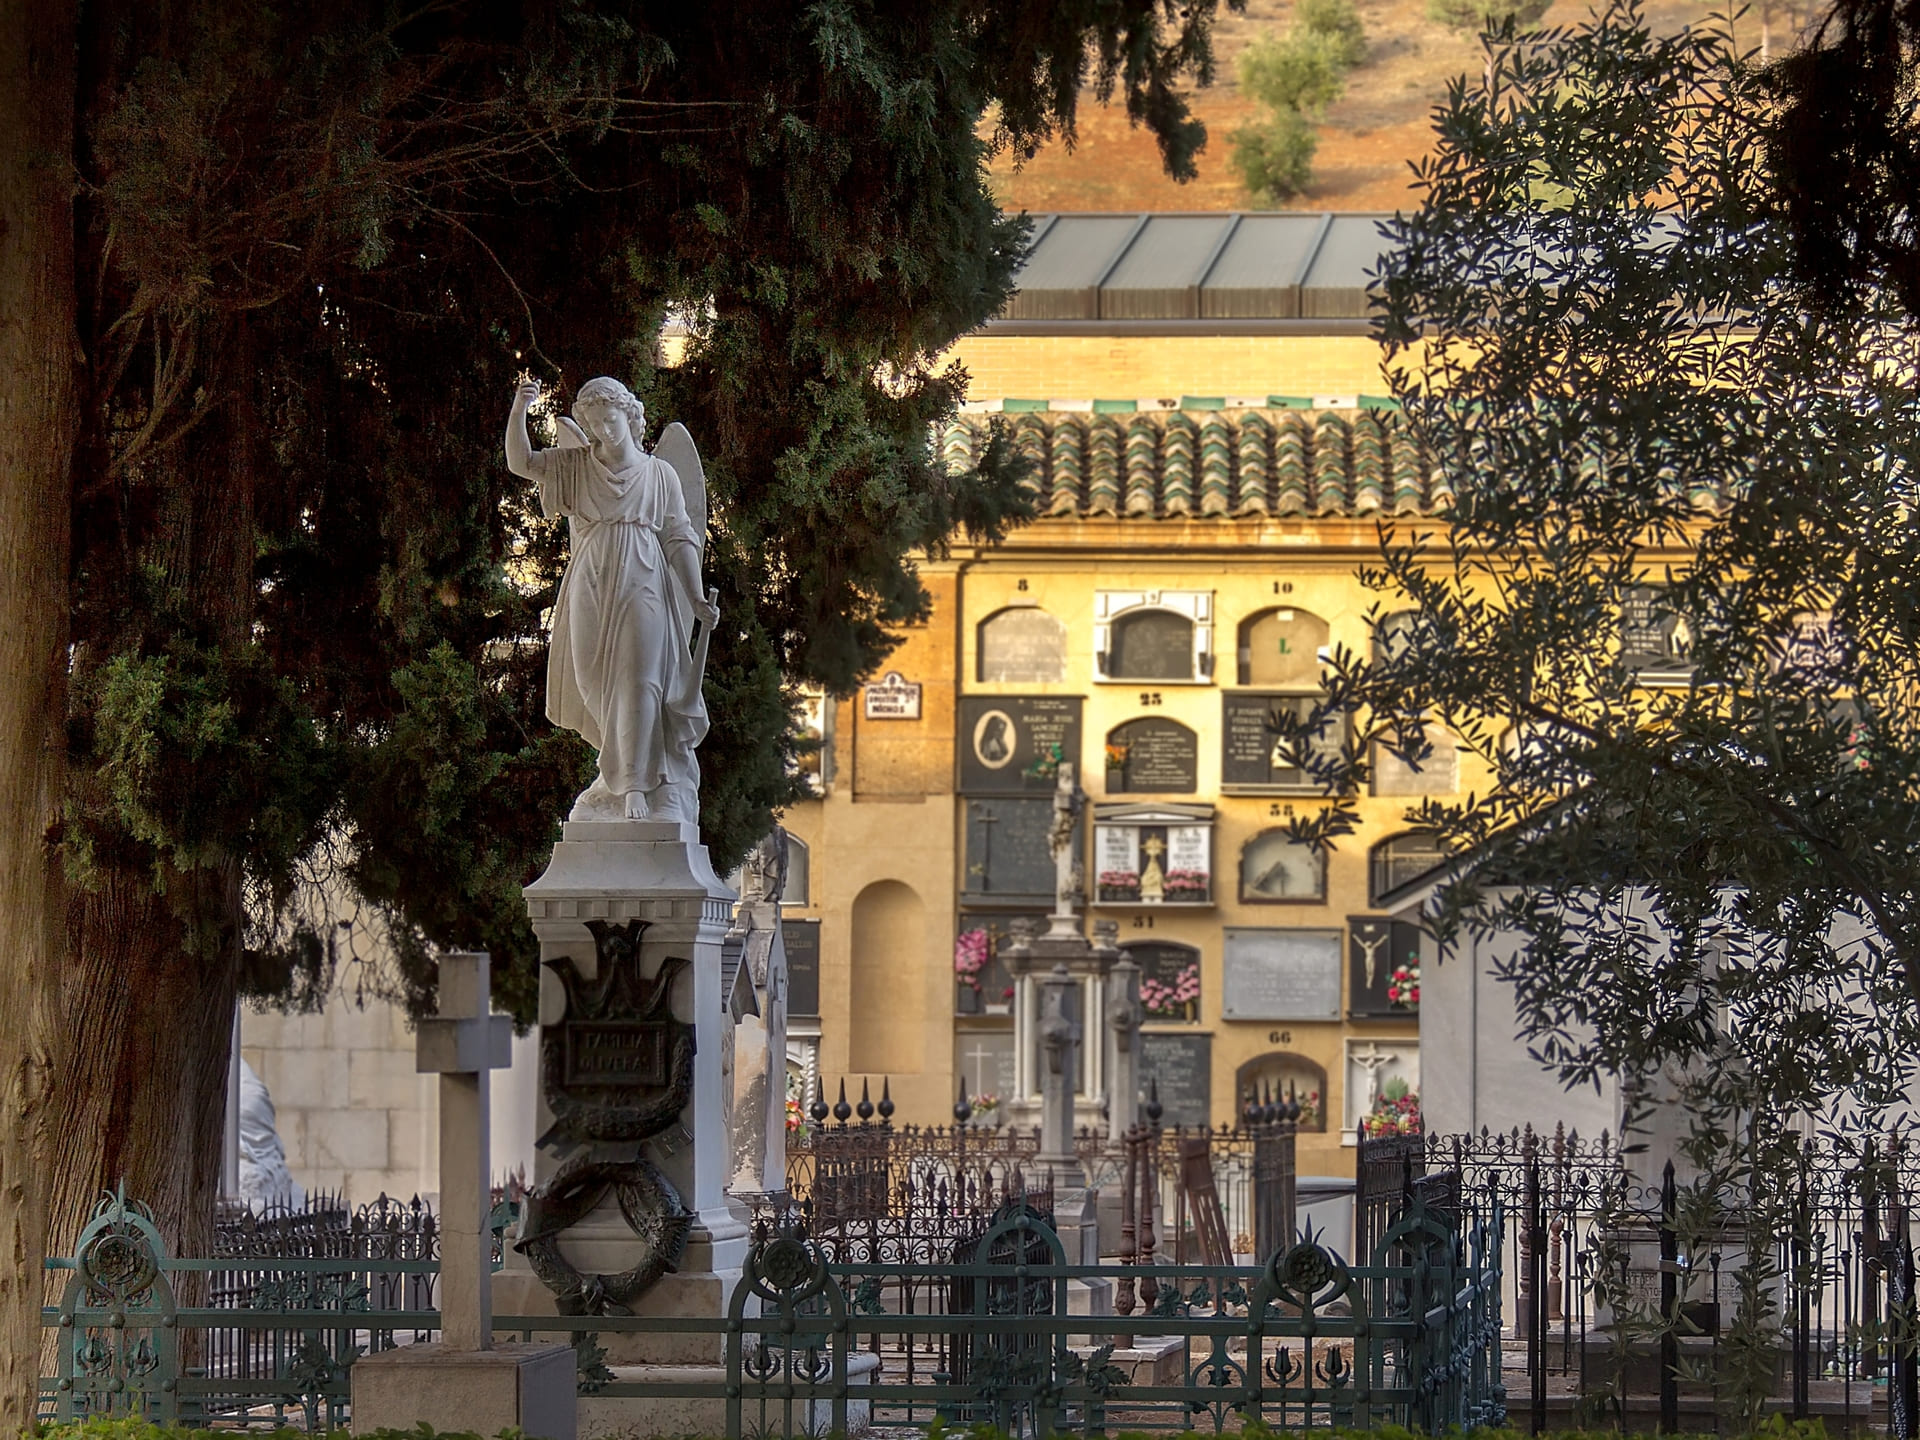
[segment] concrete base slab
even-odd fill
[[[726,1434],[726,1400],[718,1397],[658,1398],[582,1395],[579,1399],[579,1440],[651,1440],[655,1437]],[[790,1417],[784,1400],[769,1399],[764,1404],[749,1393],[742,1401],[743,1431],[825,1435],[832,1426],[832,1405],[826,1402],[794,1401]],[[696,1365],[621,1365],[612,1367],[615,1383],[726,1385],[725,1367]],[[865,1435],[872,1427],[871,1403],[857,1394],[873,1384],[881,1359],[869,1352],[854,1352],[848,1356],[848,1381],[857,1390],[847,1398],[846,1435]]]
[[[1107,1362],[1124,1369],[1135,1386],[1181,1385],[1185,1379],[1184,1341],[1178,1337],[1134,1336],[1132,1346],[1114,1349]],[[1091,1355],[1096,1346],[1076,1344],[1073,1348],[1084,1358]]]
[[[508,1343],[483,1351],[450,1350],[440,1344],[403,1346],[360,1357],[350,1370],[352,1429],[356,1435],[382,1429],[410,1430],[424,1423],[437,1431],[469,1431],[486,1437],[516,1427],[532,1440],[577,1440],[577,1363],[571,1345]]]

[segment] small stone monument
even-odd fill
[[[786,881],[787,833],[777,825],[749,855],[742,871],[742,897],[727,939],[728,963],[737,966],[734,992],[739,998],[733,1044],[731,1125],[733,1170],[730,1191],[744,1195],[785,1190],[787,965],[782,935],[780,898]]]
[[[488,1148],[489,1071],[510,1064],[511,1022],[490,1012],[489,956],[480,952],[446,954],[439,959],[439,1014],[418,1026],[416,1068],[421,1073],[439,1074],[440,1267],[438,1296],[442,1338],[439,1343],[398,1347],[362,1357],[351,1369],[353,1428],[357,1434],[382,1429],[410,1430],[424,1422],[436,1430],[492,1434],[514,1426],[530,1437],[572,1440],[576,1433],[576,1358],[570,1344],[494,1343],[492,1333],[491,1175]]]
[[[1056,964],[1063,965],[1074,982],[1071,992],[1061,995],[1062,1014],[1079,1028],[1078,1057],[1068,1077],[1068,1092],[1073,1108],[1069,1135],[1082,1128],[1105,1127],[1108,1045],[1084,1043],[1089,1024],[1097,1030],[1105,1013],[1105,978],[1118,955],[1107,929],[1098,944],[1090,943],[1082,931],[1078,910],[1084,891],[1084,869],[1074,847],[1075,824],[1085,805],[1071,762],[1058,765],[1049,842],[1055,871],[1055,905],[1043,932],[1032,922],[1017,920],[1011,925],[1011,941],[1001,954],[1015,980],[1015,1086],[1004,1107],[1008,1122],[1018,1125],[1045,1125],[1040,1098],[1045,1092],[1046,1061],[1043,1052],[1045,978]]]
[[[1140,995],[1140,971],[1136,962],[1117,946],[1117,927],[1114,921],[1096,922],[1097,948],[1114,951],[1119,957],[1112,965],[1107,978],[1106,1026],[1108,1113],[1108,1137],[1110,1145],[1122,1145],[1128,1132],[1140,1120],[1140,1029],[1144,1015]]]
[[[1058,962],[1039,983],[1041,997],[1038,1033],[1043,1064],[1040,1068],[1042,1125],[1036,1164],[1050,1172],[1055,1191],[1081,1189],[1085,1179],[1075,1152],[1074,1100],[1083,1032],[1078,1012],[1078,984],[1063,962]]]

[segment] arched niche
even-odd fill
[[[1376,663],[1398,658],[1413,644],[1415,630],[1421,614],[1418,610],[1409,609],[1387,613],[1378,617],[1373,627],[1373,650]]]
[[[977,628],[977,678],[983,682],[1028,683],[1060,683],[1067,678],[1067,630],[1065,624],[1039,607],[1025,606],[1000,610],[982,620]]]
[[[1148,1023],[1194,1022],[1200,1018],[1200,949],[1172,941],[1140,941],[1121,946],[1123,953],[1140,968],[1144,1020]]]
[[[810,863],[810,849],[806,842],[788,832],[787,838],[787,868],[785,882],[778,898],[782,903],[798,907],[811,906]]]
[[[1196,792],[1198,781],[1198,737],[1195,731],[1178,722],[1161,716],[1149,716],[1126,722],[1109,732],[1105,745],[1106,792],[1110,795],[1132,793],[1181,794]]]
[[[1283,826],[1262,831],[1246,842],[1241,853],[1239,871],[1239,896],[1241,903],[1320,903],[1326,899],[1327,871],[1325,851],[1317,846],[1301,843]]]
[[[1408,743],[1402,749],[1411,749],[1412,733],[1397,737],[1393,745],[1379,740],[1374,743],[1371,791],[1377,797],[1403,797],[1456,794],[1460,791],[1459,764],[1460,741],[1453,732],[1436,721],[1429,721],[1421,726],[1421,739],[1426,748],[1416,765],[1394,749],[1403,740]]]
[[[1279,687],[1293,689],[1318,688],[1322,682],[1320,653],[1329,644],[1329,627],[1326,621],[1308,611],[1295,607],[1274,607],[1253,614],[1241,623],[1238,634],[1237,684],[1244,686]]]
[[[1378,906],[1384,896],[1434,869],[1444,861],[1448,852],[1433,835],[1403,834],[1380,841],[1369,850],[1369,905]]]
[[[926,955],[925,904],[914,889],[898,880],[881,880],[868,885],[857,896],[852,907],[849,983],[849,1064],[863,1074],[901,1074],[921,1072],[924,1060],[923,1030],[925,989],[923,967]]]
[[[1105,674],[1111,679],[1189,681],[1195,678],[1195,626],[1192,620],[1171,610],[1144,608],[1121,614],[1112,621]]]
[[[1298,1128],[1303,1131],[1324,1132],[1327,1127],[1327,1086],[1324,1068],[1305,1056],[1286,1051],[1273,1051],[1256,1057],[1240,1065],[1236,1072],[1236,1104],[1243,1109],[1250,1101],[1263,1099],[1270,1092],[1275,1100],[1294,1098],[1303,1106]]]

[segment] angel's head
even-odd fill
[[[603,376],[586,381],[578,390],[572,408],[573,419],[589,437],[596,441],[617,446],[623,437],[620,432],[626,431],[637,445],[643,440],[646,428],[645,406],[619,380]]]

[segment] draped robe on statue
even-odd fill
[[[693,752],[708,731],[708,718],[691,651],[696,618],[692,600],[667,563],[673,546],[700,547],[674,467],[649,454],[617,476],[584,447],[540,450],[531,457],[545,514],[568,517],[572,551],[554,607],[545,711],[551,722],[577,731],[598,750],[600,779],[612,797],[643,793],[653,817],[697,821],[698,766]]]

